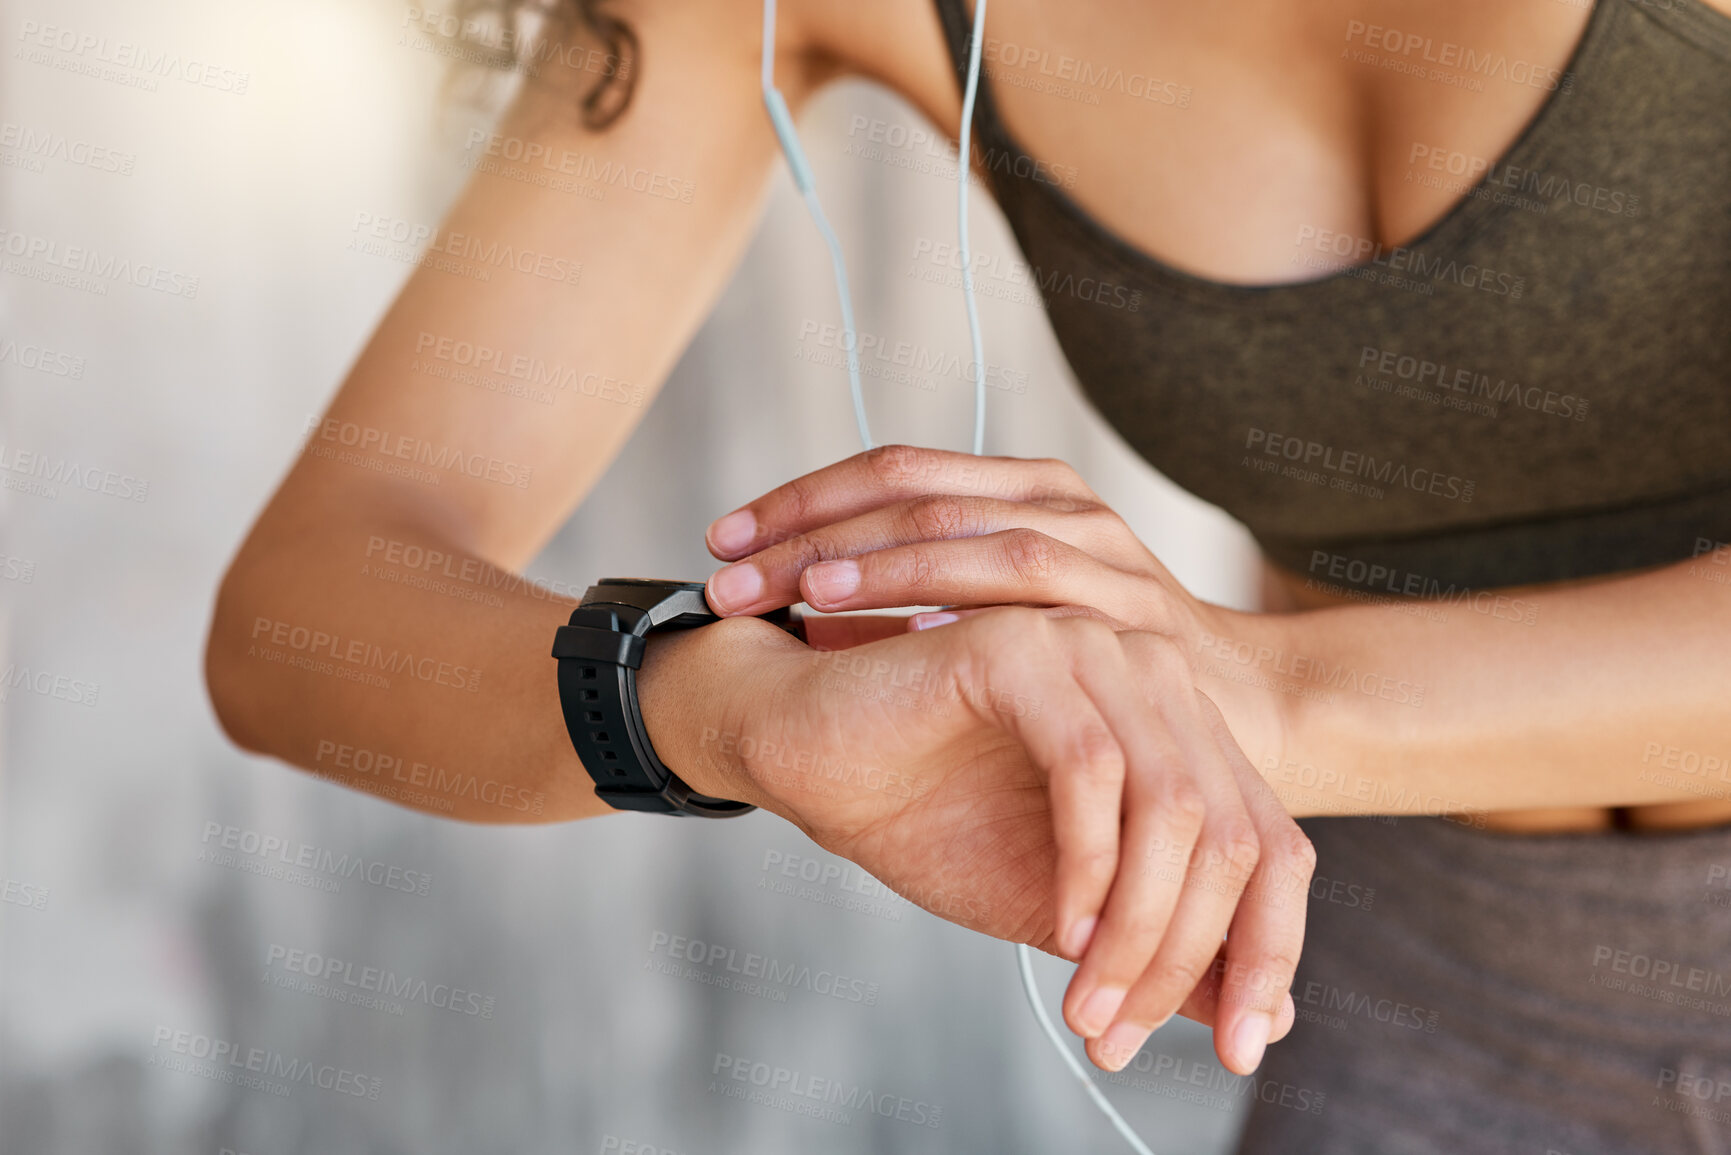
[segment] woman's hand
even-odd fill
[[[698,790],[751,801],[794,822],[820,845],[855,862],[923,908],[972,929],[1081,961],[1064,1000],[1064,1016],[1098,1066],[1120,1069],[1173,1012],[1215,1024],[1217,1054],[1235,1072],[1254,1070],[1266,1042],[1286,1034],[1294,1014],[1288,991],[1301,946],[1312,859],[1308,842],[1234,743],[1218,711],[1194,686],[1187,657],[1171,638],[1147,631],[1117,631],[1101,620],[1009,607],[987,610],[952,624],[831,652],[814,652],[765,623],[738,619],[652,645],[694,648],[682,667],[700,679],[667,699],[711,692],[722,699],[700,736],[668,729],[681,714],[643,699],[657,751]]]
[[[1222,712],[1241,749],[1278,766],[1295,699],[1290,679],[1268,677],[1264,667],[1289,651],[1282,616],[1232,611],[1194,598],[1064,461],[987,457],[895,445],[873,449],[785,484],[712,524],[707,537],[712,554],[731,563],[710,576],[707,592],[710,605],[722,615],[757,614],[800,601],[826,612],[941,605],[947,610],[915,614],[907,625],[916,630],[946,623],[990,605],[1034,605],[1055,616],[1098,616],[1117,628],[1153,632],[1173,642],[1190,661],[1196,684]],[[862,629],[888,630],[882,619],[808,618],[808,631],[818,645],[849,645]]]
[[[886,446],[863,453],[788,483],[713,523],[707,537],[714,556],[733,562],[708,580],[708,598],[718,614],[757,614],[801,600],[825,612],[924,605],[975,606],[1013,604],[1088,608],[1124,628],[1149,630],[1186,643],[1212,630],[1220,610],[1194,599],[1067,464],[1060,461],[983,457],[903,446]],[[915,628],[950,619],[920,614]]]
[[[825,611],[949,604],[949,611],[916,615],[911,627],[922,630],[980,612],[980,607],[1009,603],[1044,607],[1047,615],[1100,617],[1117,629],[1146,632],[1163,640],[1169,678],[1199,700],[1223,757],[1234,766],[1250,769],[1234,736],[1250,734],[1261,752],[1279,749],[1280,699],[1237,682],[1214,678],[1198,693],[1203,652],[1223,639],[1245,641],[1257,620],[1194,599],[1068,465],[1058,461],[990,458],[889,445],[793,481],[713,524],[708,537],[713,554],[734,563],[711,577],[708,597],[719,613],[759,613],[800,600]],[[1258,844],[1308,844],[1277,801],[1272,808],[1247,807]],[[831,628],[844,640],[849,626],[885,629],[876,619],[807,619],[812,632]],[[1264,899],[1296,905],[1301,928],[1305,887],[1295,893]],[[1084,965],[1065,1004],[1068,1018],[1080,987],[1092,974]],[[1258,776],[1244,785],[1249,796],[1273,798]],[[1205,977],[1195,999],[1205,1006],[1213,994]],[[1168,872],[1186,865],[1174,848],[1165,864]],[[1221,1045],[1238,1021],[1215,1024]]]

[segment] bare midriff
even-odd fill
[[[1691,800],[1673,803],[1613,808],[1590,806],[1573,806],[1488,812],[1474,817],[1474,825],[1511,833],[1558,833],[1616,829],[1620,828],[1659,831],[1711,826],[1731,822],[1731,800]],[[1304,610],[1363,603],[1321,588],[1298,575],[1263,564],[1264,606],[1269,609]],[[1565,587],[1569,582],[1523,588],[1523,594]]]

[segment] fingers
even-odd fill
[[[1033,531],[1078,553],[1127,570],[1146,569],[1147,551],[1111,509],[1094,502],[1070,502],[1061,508],[1049,503],[1036,505],[986,497],[929,494],[877,508],[770,544],[711,576],[709,598],[719,613],[758,613],[802,599],[801,577],[810,567],[819,566],[818,581],[827,569],[822,563],[927,543],[969,539],[1019,529]],[[916,552],[900,563],[918,570],[922,559]],[[929,604],[916,601],[879,601],[875,605]],[[998,561],[989,550],[978,557],[982,564]],[[1028,560],[1036,564],[1043,558],[1035,553]]]
[[[1221,982],[1225,972],[1225,947],[1224,942],[1218,951],[1213,965],[1180,1007],[1177,1014],[1206,1026],[1213,1027],[1219,1014]],[[1289,1033],[1296,1019],[1296,1011],[1293,996],[1288,992],[1276,1013],[1271,1042],[1277,1042]]]
[[[1215,1027],[1216,1052],[1225,1066],[1239,1074],[1249,1074],[1259,1063],[1266,1044],[1290,1030],[1290,1020],[1281,1025],[1301,951],[1315,855],[1313,846],[1233,740],[1220,713],[1207,698],[1198,693],[1204,718],[1238,782],[1252,821],[1256,824],[1262,854],[1234,915],[1225,950]]]
[[[1150,1033],[1176,1013],[1212,967],[1260,853],[1258,834],[1240,796],[1238,787],[1193,699],[1186,668],[1171,643],[1163,639],[1139,642],[1131,664],[1146,678],[1147,711],[1158,718],[1152,727],[1164,734],[1174,751],[1173,764],[1146,778],[1131,774],[1126,785],[1126,846],[1119,879],[1155,879],[1178,892],[1171,915],[1145,955],[1114,1023],[1088,1046],[1091,1058],[1102,1067],[1119,1070],[1132,1059]],[[1188,782],[1198,797],[1202,819],[1190,839],[1175,839],[1155,833],[1132,839],[1128,830],[1154,827],[1174,788],[1173,781]],[[1150,639],[1150,635],[1123,635],[1127,639]]]
[[[1094,496],[1070,467],[1059,461],[989,457],[893,445],[870,450],[792,481],[711,524],[706,538],[715,557],[729,561],[799,534],[891,504],[930,493],[987,496],[1009,501],[1092,500]]]
[[[759,613],[800,600],[823,611],[951,604],[1060,604],[1073,602],[1107,609],[1148,599],[1151,590],[1146,578],[1123,571],[1074,546],[1033,529],[1017,528],[977,537],[899,546],[812,565],[799,573],[791,567],[783,571],[783,588],[772,594],[754,561],[727,567],[711,577],[708,593],[719,613]],[[784,581],[796,576],[797,588],[787,592]]]
[[[1126,767],[1125,746],[1104,719],[1098,704],[1072,677],[1066,655],[1046,646],[1015,662],[1014,680],[1003,684],[996,675],[972,689],[975,703],[987,707],[1006,690],[1025,688],[1024,698],[1036,707],[1008,713],[1002,720],[1026,749],[1034,765],[1045,772],[1057,856],[1054,895],[1054,931],[1061,951],[1074,958],[1082,955],[1097,938],[1101,913],[1118,868],[1120,817]],[[1121,661],[1109,630],[1083,643],[1094,662]]]
[[[1154,846],[1193,847],[1202,832],[1208,801],[1189,772],[1179,748],[1164,727],[1157,725],[1140,692],[1137,678],[1110,628],[1080,617],[1058,623],[1073,635],[1109,637],[1116,651],[1114,661],[1102,661],[1081,648],[1075,673],[1128,754],[1123,829],[1116,869],[1099,924],[1066,993],[1063,1006],[1065,1019],[1076,1033],[1095,1042],[1089,1044],[1098,1064],[1103,1035],[1122,1021],[1126,999],[1155,956],[1183,896],[1184,871],[1162,872],[1136,868]],[[1122,1030],[1110,1045],[1121,1045]]]
[[[1300,953],[1314,855],[1308,841],[1243,754],[1214,703],[1194,688],[1186,656],[1174,640],[1150,633],[1118,632],[1097,616],[1003,608],[956,611],[960,628],[982,634],[1000,685],[1024,685],[1050,708],[1007,724],[1045,773],[1059,862],[1053,931],[1061,952],[1080,961],[1064,1000],[1063,1015],[1099,1067],[1122,1070],[1153,1030],[1177,1012],[1213,1025],[1220,1061],[1240,1075],[1255,1070],[1268,1043],[1287,1034],[1296,1016],[1290,990]],[[1013,627],[1005,638],[989,637],[991,630]]]

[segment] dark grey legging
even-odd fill
[[[1269,1048],[1239,1155],[1731,1155],[1731,826],[1664,834],[1508,835],[1466,828],[1441,819],[1333,819],[1303,821],[1319,852],[1305,947],[1293,993],[1300,1017],[1289,1037]]]

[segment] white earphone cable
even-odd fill
[[[865,450],[873,448],[861,388],[854,319],[841,246],[821,207],[812,174],[784,98],[774,84],[773,68],[776,0],[765,0],[761,81],[764,102],[796,184],[830,252],[840,303],[850,384],[859,434]],[[971,180],[971,130],[981,67],[986,0],[976,0],[958,145],[957,208],[962,284],[971,340],[971,376],[975,392],[975,416],[971,452],[983,454],[986,371],[974,286],[968,220],[968,193]],[[1072,1074],[1137,1155],[1154,1154],[1103,1095],[1058,1032],[1043,1006],[1033,972],[1031,951],[1025,944],[1015,945],[1022,986],[1037,1022]]]
[[[858,342],[843,252],[818,198],[813,175],[805,156],[784,98],[774,84],[774,33],[776,17],[776,0],[765,0],[761,68],[761,86],[764,103],[795,182],[817,227],[829,250],[844,329],[844,349],[856,422],[862,443],[867,450],[874,448],[864,404],[858,357]]]
[[[969,66],[965,86],[958,144],[958,229],[963,291],[970,333],[975,392],[975,423],[972,444],[972,454],[983,455],[986,367],[974,288],[968,222],[968,195],[971,182],[971,131],[981,66],[984,24],[987,0],[975,0],[976,5],[970,44]]]
[[[855,419],[864,449],[875,448],[864,404],[858,353],[858,339],[842,248],[817,195],[814,176],[801,145],[786,101],[774,83],[774,34],[777,0],[765,0],[760,81],[763,101],[796,186],[829,251],[842,316],[844,346]],[[967,210],[970,125],[981,57],[979,30],[983,28],[984,0],[977,7],[960,145],[958,209],[963,286],[972,343],[971,377],[975,387],[972,453],[984,452],[985,369],[968,243]]]

